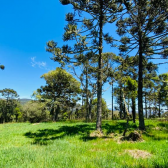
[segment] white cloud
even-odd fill
[[[31,57],[31,65],[32,67],[36,67],[36,66],[40,68],[45,68],[45,70],[47,65],[45,61],[44,63],[42,60],[42,62],[34,60],[37,58],[35,57]]]

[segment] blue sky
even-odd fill
[[[15,1],[11,0],[1,1],[0,10],[0,19],[1,23],[0,30],[0,64],[5,65],[5,70],[0,72],[1,83],[0,84],[0,89],[7,88],[11,88],[17,91],[21,98],[29,98],[33,92],[35,90],[45,83],[40,77],[43,74],[51,70],[56,68],[57,64],[50,60],[51,54],[45,51],[46,42],[50,40],[60,41],[60,45],[62,40],[63,28],[65,24],[65,13],[69,12],[69,7],[65,7],[60,4],[59,1],[55,0],[45,1],[47,0],[31,0],[27,1],[19,0]]]
[[[49,40],[53,40],[60,43],[58,44],[62,46],[62,37],[64,30],[64,26],[66,25],[65,18],[65,14],[71,10],[71,6],[62,6],[58,0],[30,0],[26,1],[20,0],[15,1],[13,0],[7,0],[5,1],[1,1],[0,10],[0,64],[5,65],[5,70],[0,72],[0,89],[11,88],[17,91],[21,98],[30,98],[32,94],[36,89],[45,84],[44,80],[39,78],[41,75],[47,72],[56,68],[59,65],[51,60],[50,61],[51,54],[45,51],[46,44]],[[103,97],[107,100],[107,104],[111,104],[111,91],[110,89],[103,94]],[[167,65],[163,65],[159,70],[161,74],[162,73],[168,72]],[[108,30],[111,31],[111,28]]]

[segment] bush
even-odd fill
[[[44,121],[48,121],[52,118],[50,118],[50,113],[46,106],[46,104],[42,102],[35,101],[31,101],[27,103],[23,106],[23,119],[24,121],[28,121],[32,123]]]

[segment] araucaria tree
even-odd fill
[[[58,115],[61,109],[67,107],[65,106],[74,107],[76,103],[78,100],[78,95],[80,92],[80,83],[70,74],[63,69],[61,68],[56,68],[56,70],[49,71],[49,72],[42,75],[41,78],[44,78],[46,82],[46,84],[45,86],[41,86],[41,88],[37,90],[38,93],[36,94],[40,94],[41,97],[39,98],[42,100],[48,99],[50,104],[51,110],[53,114],[53,119],[54,121],[58,120]]]
[[[112,0],[89,0],[91,1],[85,0],[61,0],[60,2],[64,5],[72,4],[74,11],[75,12],[66,14],[66,20],[68,21],[68,25],[65,28],[65,32],[63,36],[63,40],[66,41],[73,40],[70,46],[65,45],[61,48],[57,47],[57,43],[51,41],[47,43],[47,51],[53,53],[53,60],[59,62],[64,65],[68,63],[74,63],[74,60],[79,63],[81,63],[87,59],[92,59],[96,57],[97,59],[97,101],[97,115],[96,130],[101,131],[102,106],[102,89],[103,77],[102,66],[103,62],[102,58],[103,48],[103,42],[105,39],[108,43],[112,43],[113,39],[109,35],[109,34],[104,32],[104,27],[106,23],[113,23],[116,19],[117,13],[122,11],[122,6],[119,1],[115,2]],[[85,54],[87,52],[90,54]]]
[[[119,48],[123,55],[133,54],[133,50],[138,53],[139,61],[138,86],[138,101],[139,123],[139,129],[144,130],[145,126],[143,112],[143,75],[144,63],[145,59],[150,59],[152,56],[161,55],[165,58],[168,56],[168,50],[167,48],[168,42],[167,38],[168,32],[167,22],[168,18],[168,0],[125,0],[124,3],[126,10],[125,15],[123,15],[117,23],[118,29],[117,31],[119,35],[123,36],[121,40],[122,43]]]
[[[5,68],[5,66],[4,65],[0,65],[0,69],[4,70]]]

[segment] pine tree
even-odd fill
[[[117,31],[119,35],[124,36],[120,40],[122,44],[118,47],[123,54],[128,55],[134,50],[138,53],[139,61],[138,84],[138,100],[139,122],[139,129],[145,130],[145,126],[143,112],[143,78],[144,60],[151,57],[155,54],[162,55],[165,59],[168,55],[167,49],[166,47],[168,43],[165,37],[168,35],[167,28],[167,22],[168,16],[167,12],[168,2],[167,0],[135,0],[133,1],[129,0],[125,0],[124,3],[127,11],[125,17],[124,14],[117,23],[118,28]]]
[[[61,48],[57,47],[56,43],[52,41],[48,43],[48,47],[47,51],[52,52],[54,55],[53,60],[59,62],[64,65],[68,63],[73,63],[75,59],[78,63],[82,63],[86,59],[93,59],[96,55],[97,61],[97,68],[98,66],[97,77],[97,115],[96,130],[101,131],[102,106],[102,94],[103,74],[102,69],[103,59],[102,61],[103,53],[103,42],[105,39],[108,43],[112,43],[113,39],[109,35],[108,33],[104,33],[103,29],[106,23],[113,23],[116,19],[117,12],[121,12],[123,8],[120,2],[115,2],[111,0],[99,0],[101,1],[93,0],[90,1],[86,0],[61,0],[62,5],[72,4],[74,11],[74,13],[68,13],[66,16],[66,20],[68,21],[68,25],[65,28],[65,32],[63,37],[64,41],[74,40],[74,47],[65,45]],[[90,51],[89,58],[84,56],[86,51]],[[87,16],[87,18],[84,17]]]

